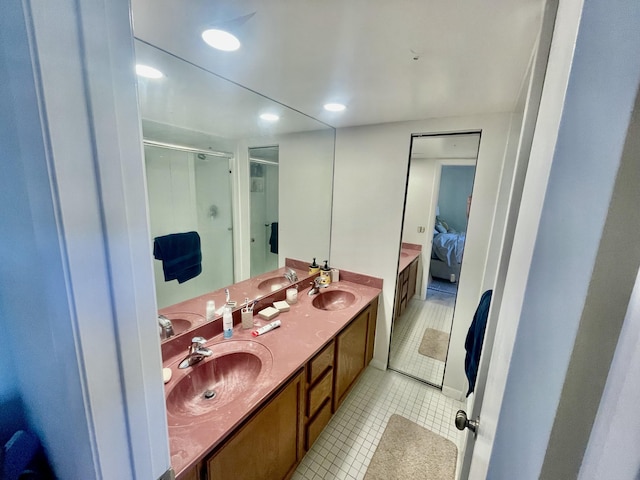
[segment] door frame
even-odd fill
[[[640,43],[628,32],[635,31],[640,16],[640,6],[629,1],[615,9],[602,0],[591,1],[588,8],[580,1],[548,2],[541,37],[544,42],[553,32],[548,62],[545,62],[544,89],[532,139],[530,159],[522,194],[522,208],[527,214],[518,219],[504,284],[503,301],[489,314],[489,326],[493,317],[497,319],[494,347],[489,358],[480,358],[479,384],[484,392],[473,403],[472,418],[480,414],[480,426],[475,444],[466,448],[465,459],[457,478],[482,478],[518,474],[530,478],[539,476],[544,465],[545,479],[557,474],[559,465],[552,464],[554,452],[549,453],[552,426],[576,415],[557,407],[568,382],[574,384],[581,380],[567,374],[568,363],[574,353],[575,336],[580,333],[581,319],[592,270],[603,231],[640,76],[640,64],[630,60]],[[562,244],[579,235],[579,249],[568,252],[564,261],[577,266],[569,273],[551,262],[549,241],[554,234],[562,236],[564,226],[560,221],[559,209],[566,213],[584,207],[583,200],[588,197],[589,214],[571,224],[573,229]],[[536,351],[544,329],[556,328],[556,341],[548,345],[539,363],[529,361]],[[523,401],[523,381],[538,383],[544,378],[545,391],[537,395],[534,403]],[[583,453],[579,446],[571,445],[566,460],[579,469]],[[562,312],[562,325],[557,325],[558,315],[545,315],[543,311]],[[599,91],[597,103],[592,101],[590,92]],[[572,175],[576,168],[586,165],[578,175]],[[589,430],[580,429],[581,435],[589,437]],[[549,11],[557,8],[557,17]],[[563,225],[557,232],[551,228]],[[594,379],[597,384],[603,376]]]

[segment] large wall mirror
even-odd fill
[[[151,232],[151,239],[177,233],[197,232],[201,243],[202,273],[180,284],[175,280],[165,281],[161,261],[154,260],[157,301],[160,308],[206,293],[284,265],[285,258],[304,260],[329,258],[335,130],[323,123],[216,75],[171,53],[136,38],[136,63],[157,70],[154,78],[138,75],[138,88],[143,131]]]
[[[406,305],[397,304],[394,314],[389,363],[390,368],[441,388],[450,346],[460,350],[460,345],[449,345],[459,282],[462,272],[463,253],[467,239],[467,228],[481,134],[477,132],[456,134],[415,135],[412,142],[402,237],[401,255],[421,251],[412,271],[404,272],[414,277],[406,282],[413,285],[406,293]]]

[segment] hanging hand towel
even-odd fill
[[[270,247],[270,252],[276,254],[278,254],[278,222],[273,222],[271,225],[271,233],[269,241]]]
[[[177,279],[179,283],[183,283],[190,279],[195,277],[202,272],[201,260],[202,261],[200,238],[198,232],[191,232],[172,234],[154,238],[154,258],[162,261],[165,281]]]
[[[467,397],[474,391],[479,363],[490,305],[492,294],[492,290],[488,290],[482,295],[466,338],[465,343],[466,354],[465,363],[465,372],[468,380],[469,386]]]

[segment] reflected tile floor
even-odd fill
[[[458,444],[458,432],[454,425],[454,419],[457,409],[462,408],[462,403],[444,396],[440,391],[423,383],[390,370],[382,371],[372,367],[368,367],[334,416],[301,462],[291,480],[358,480],[363,478],[390,416],[396,413]]]
[[[399,319],[395,322],[391,345],[389,367],[437,385],[441,385],[443,380],[445,363],[441,361],[419,354],[418,349],[421,343],[426,327],[450,333],[452,324],[455,301],[456,295],[428,290],[426,301],[414,298],[410,300],[407,308]]]

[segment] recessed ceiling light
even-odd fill
[[[162,72],[152,67],[146,65],[138,64],[136,66],[136,74],[143,77],[148,78],[156,79],[161,78],[164,76]]]
[[[277,121],[278,121],[280,117],[278,115],[270,113],[264,113],[260,115],[260,118],[263,120],[272,122]]]
[[[227,31],[216,29],[208,29],[203,32],[202,35],[203,40],[210,46],[219,50],[226,51],[234,51],[240,48],[240,42],[237,37]]]
[[[328,111],[334,112],[338,112],[342,111],[346,109],[346,106],[342,104],[338,103],[328,103],[324,105],[324,109]]]

